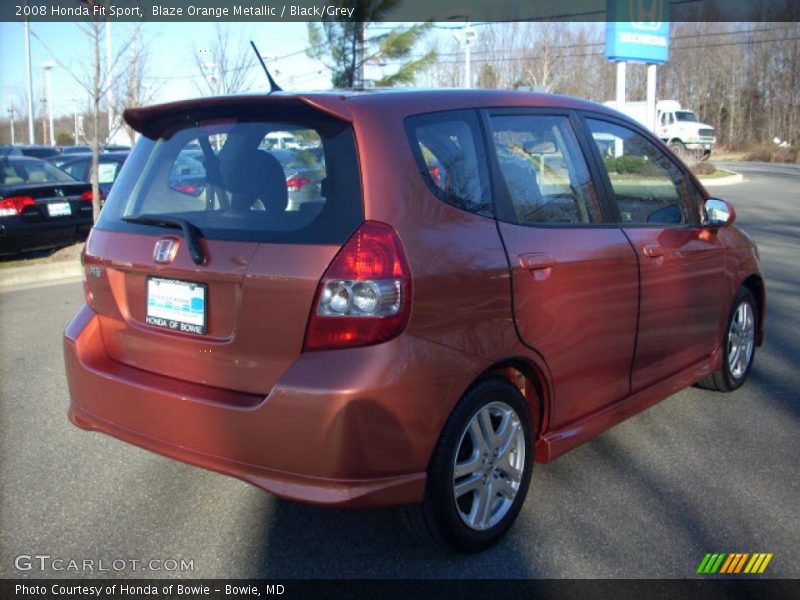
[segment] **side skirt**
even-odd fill
[[[634,415],[657,403],[671,395],[695,383],[708,374],[720,369],[722,356],[719,348],[707,358],[647,388],[600,409],[586,416],[557,429],[549,431],[537,440],[534,447],[534,458],[537,463],[547,463]]]

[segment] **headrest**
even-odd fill
[[[222,162],[221,169],[225,187],[235,197],[251,198],[250,203],[256,198],[261,200],[267,210],[272,211],[284,211],[288,203],[288,193],[285,172],[277,159],[266,151],[254,150],[235,157],[235,161]]]

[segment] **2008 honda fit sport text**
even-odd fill
[[[712,197],[664,145],[635,122],[597,104],[565,97],[501,91],[406,91],[259,95],[204,99],[125,111],[126,122],[142,134],[113,189],[83,251],[86,303],[66,329],[64,343],[72,422],[180,460],[241,478],[277,495],[304,502],[350,507],[398,506],[411,530],[457,550],[478,551],[500,538],[515,520],[527,493],[534,461],[545,463],[689,384],[727,392],[744,384],[763,335],[765,294],[756,246],[735,226],[732,206]]]

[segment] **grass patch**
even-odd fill
[[[782,148],[772,143],[767,142],[758,145],[751,149],[744,160],[760,162],[787,163],[800,163],[800,147],[794,146],[786,148]]]
[[[720,169],[710,162],[698,162],[690,165],[690,169],[699,179],[716,179],[734,175],[735,173],[724,169]]]
[[[712,172],[700,175],[699,174],[699,178],[704,180],[709,179],[714,179],[726,177],[731,176],[737,174],[733,172],[723,169],[717,169]]]

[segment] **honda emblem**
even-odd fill
[[[174,239],[164,238],[156,242],[153,255],[156,263],[170,263],[174,260],[177,250],[177,245]]]

